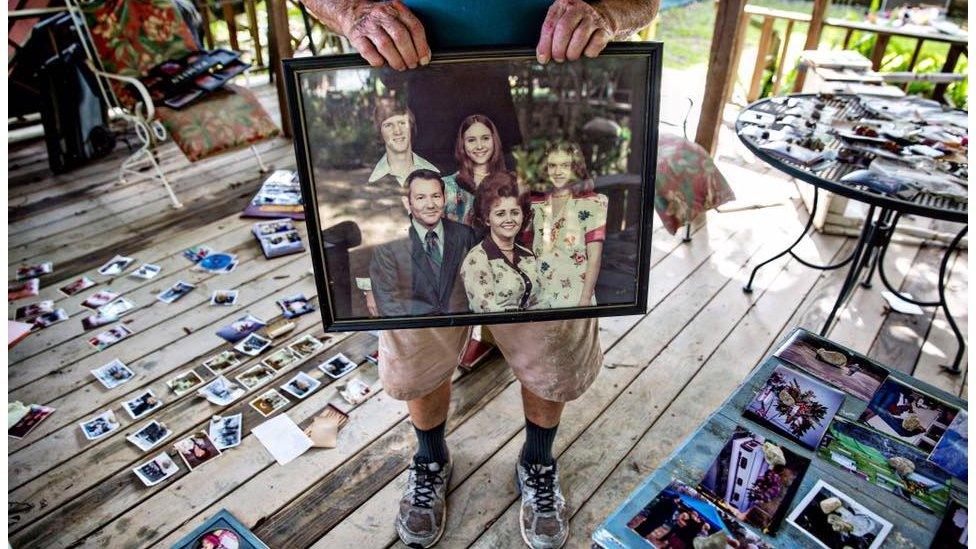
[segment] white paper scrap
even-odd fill
[[[281,414],[253,428],[252,432],[280,465],[285,465],[304,453],[313,446],[313,441],[307,436],[303,432],[287,414]]]
[[[924,312],[918,305],[905,301],[895,294],[888,291],[882,291],[881,295],[887,302],[892,309],[897,312],[912,315],[918,315]],[[914,299],[912,295],[908,293],[904,293],[905,297],[912,299]]]

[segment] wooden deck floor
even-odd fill
[[[10,543],[15,547],[167,547],[221,508],[228,509],[272,548],[397,546],[392,520],[414,442],[404,406],[382,392],[352,410],[336,450],[312,450],[286,466],[278,466],[249,431],[263,420],[242,400],[223,410],[194,395],[174,396],[163,383],[176,373],[199,366],[200,361],[227,347],[215,330],[248,312],[270,321],[280,315],[274,300],[300,292],[315,295],[307,254],[264,260],[239,212],[263,179],[246,151],[190,165],[170,143],[160,153],[186,209],[170,210],[163,191],[150,183],[117,184],[115,175],[122,153],[66,175],[50,175],[41,144],[31,144],[10,150],[9,270],[24,262],[54,261],[55,275],[45,278],[39,299],[54,299],[72,318],[33,335],[8,353],[9,400],[52,405],[58,410],[25,439],[9,441]],[[712,213],[688,244],[658,228],[654,234],[648,315],[606,319],[600,322],[606,365],[590,391],[567,407],[556,442],[564,489],[574,510],[570,547],[586,547],[593,528],[707,416],[795,324],[818,330],[840,285],[841,273],[820,274],[789,260],[776,261],[761,272],[753,295],[740,290],[752,265],[785,246],[800,228],[806,213],[791,199],[794,186],[773,175],[748,171],[756,164],[727,138],[719,164],[746,203],[749,196],[782,197],[779,206]],[[523,438],[518,385],[500,358],[456,380],[448,437],[455,459],[447,530],[440,547],[520,547],[512,467]],[[859,288],[830,337],[956,394],[965,396],[966,376],[947,376],[939,368],[956,350],[942,313],[911,317],[884,313],[880,293]],[[161,394],[166,406],[150,415],[174,431],[173,441],[205,426],[213,414],[244,412],[244,442],[213,462],[147,489],[130,470],[149,457],[124,438],[148,420],[130,421],[119,405],[147,387]],[[126,296],[138,307],[124,318],[135,335],[100,353],[89,346],[80,319],[89,313],[79,304],[89,292],[65,298],[55,288],[83,273]],[[931,293],[941,249],[893,244],[888,259],[893,281],[918,296]],[[333,334],[325,351],[279,374],[284,379],[339,351],[360,363],[359,375],[375,381],[377,371],[363,359],[376,348],[373,334]],[[192,271],[180,251],[196,244],[236,253],[242,262],[233,273],[217,276]],[[123,277],[107,281],[93,270],[117,252],[163,266],[161,275],[149,282]],[[291,403],[285,412],[302,426],[331,402],[350,409],[336,394],[336,384],[326,384],[306,400]],[[801,244],[807,258],[823,262],[843,257],[853,247],[850,239],[817,235]],[[77,423],[112,407],[123,428],[92,443],[83,439]],[[966,253],[954,257],[949,292],[958,321],[966,330]],[[136,378],[113,390],[105,390],[89,372],[117,357],[133,368]],[[260,146],[275,167],[293,167],[291,143],[280,139]],[[154,295],[178,280],[194,283],[198,288],[172,305],[156,301]],[[240,302],[232,308],[208,306],[212,290],[240,289]],[[322,334],[317,315],[305,315],[292,335]],[[255,363],[252,359],[229,373],[236,374]]]

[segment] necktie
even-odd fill
[[[442,263],[442,255],[438,246],[438,236],[436,232],[432,230],[429,230],[425,237],[427,257],[435,276],[439,276]]]

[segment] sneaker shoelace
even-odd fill
[[[415,476],[415,483],[412,506],[422,508],[431,509],[434,498],[436,494],[436,487],[444,482],[440,475],[440,471],[431,470],[429,463],[415,463],[413,469]]]
[[[555,511],[555,467],[536,464],[529,464],[527,472],[527,477],[525,484],[534,490],[533,499],[534,510],[538,513],[550,513]]]

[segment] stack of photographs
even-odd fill
[[[254,224],[252,231],[260,243],[264,256],[269,259],[304,251],[303,242],[292,220],[287,218],[273,221],[258,223]]]
[[[305,217],[298,175],[297,171],[283,170],[276,170],[265,180],[260,189],[245,209],[241,217],[270,218],[289,218],[303,221]]]

